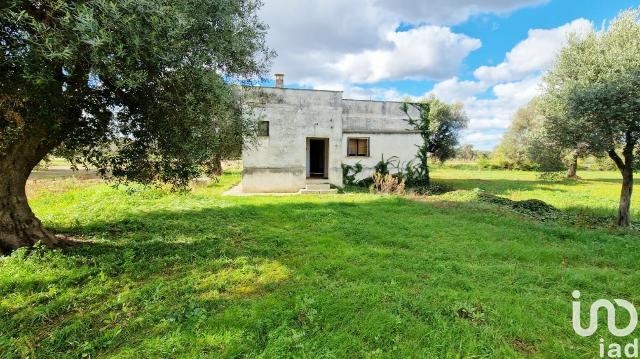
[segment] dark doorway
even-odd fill
[[[308,139],[308,148],[309,154],[308,158],[309,162],[309,177],[314,178],[328,178],[327,167],[327,145],[326,147],[327,139]]]

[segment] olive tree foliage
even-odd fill
[[[539,98],[533,98],[528,104],[517,111],[513,118],[510,126],[505,133],[501,142],[494,152],[494,160],[500,163],[501,166],[513,169],[549,171],[555,171],[563,168],[562,155],[562,151],[558,151],[551,138],[547,134],[544,126],[545,118],[541,110]]]
[[[255,117],[245,113],[249,111],[253,112],[253,108],[243,95],[242,100],[246,107],[244,110],[237,109],[229,113],[229,118],[223,121],[216,122],[216,135],[210,149],[213,153],[213,156],[204,162],[204,171],[206,175],[213,177],[217,177],[223,174],[222,160],[240,159],[242,153],[243,145],[252,145],[256,131],[257,122],[255,121]]]
[[[468,124],[468,119],[463,110],[462,104],[448,104],[439,100],[433,95],[420,102],[413,102],[405,101],[401,108],[407,117],[407,123],[421,135],[422,143],[418,146],[417,157],[419,164],[415,170],[419,178],[418,185],[429,186],[430,182],[428,159],[432,157],[439,161],[444,162],[449,159],[455,157],[459,134]]]
[[[581,38],[572,35],[567,47],[559,53],[555,65],[545,78],[545,87],[544,104],[548,115],[547,128],[550,133],[554,133],[559,140],[569,144],[584,141],[589,152],[596,155],[605,153],[614,161],[622,176],[622,185],[618,215],[618,225],[627,227],[630,223],[630,208],[633,185],[633,172],[638,163],[638,143],[640,133],[640,10],[629,10],[622,13],[603,30],[592,32]]]
[[[229,121],[242,121],[243,104],[231,83],[242,83],[256,79],[265,73],[273,53],[265,45],[266,26],[255,15],[262,3],[258,0],[96,0],[90,1],[42,0],[5,0],[0,7],[0,251],[5,252],[40,241],[51,248],[65,243],[45,230],[29,208],[25,194],[25,183],[32,169],[48,154],[55,150],[65,154],[74,162],[95,166],[103,176],[147,183],[168,183],[182,188],[202,171],[202,164],[213,156],[224,140],[220,133],[231,127],[244,132],[242,122],[230,126]]]

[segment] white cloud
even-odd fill
[[[518,109],[526,104],[539,93],[539,89],[540,77],[533,77],[520,81],[497,85],[493,89],[494,98],[490,99],[475,99],[465,102],[465,109],[470,119],[469,130],[478,130],[505,129],[511,124],[512,116]]]
[[[558,51],[565,45],[568,33],[584,34],[593,29],[593,24],[585,19],[578,19],[554,29],[530,29],[527,37],[506,54],[505,61],[496,66],[482,66],[474,71],[475,80],[461,81],[456,77],[437,83],[431,92],[445,101],[462,101],[470,120],[468,132],[460,141],[465,144],[469,143],[487,149],[496,144],[502,133],[511,123],[513,115],[518,109],[526,104],[541,91],[540,86],[542,74],[551,67]],[[477,98],[488,89],[492,90],[493,98]]]
[[[500,140],[503,134],[490,133],[478,132],[473,132],[466,135],[462,138],[462,142],[466,144],[476,144],[481,143],[494,142]]]
[[[465,80],[466,81],[461,81],[456,77],[454,77],[440,82],[436,84],[430,93],[434,95],[443,101],[448,102],[467,102],[474,99],[476,95],[487,90],[489,86],[482,82]]]
[[[462,23],[470,17],[474,15],[485,13],[504,14],[525,6],[530,6],[542,4],[547,2],[547,0],[485,0],[481,1],[473,0],[432,0],[426,1],[404,0],[375,0],[372,2],[389,12],[397,14],[406,21],[415,22],[425,22],[433,24],[448,25]]]
[[[593,24],[586,19],[580,18],[562,26],[551,29],[533,29],[529,30],[527,38],[516,45],[506,56],[505,61],[496,66],[482,66],[475,70],[474,74],[477,79],[489,83],[496,83],[506,81],[512,81],[521,79],[533,73],[546,70],[551,66],[558,52],[566,43],[568,33],[584,34],[593,29]]]
[[[388,49],[366,50],[360,53],[344,55],[337,63],[332,65],[337,75],[351,83],[374,83],[382,80],[399,79],[439,79],[454,75],[462,61],[469,53],[481,46],[480,40],[471,38],[465,35],[453,33],[449,28],[434,26],[424,26],[404,32],[389,32],[386,36],[392,47]]]
[[[395,80],[410,77],[440,79],[452,76],[464,57],[479,45],[479,41],[453,32],[445,26],[462,22],[473,15],[484,13],[505,13],[521,7],[543,3],[548,0],[488,0],[478,3],[471,0],[435,0],[426,2],[411,0],[268,0],[261,10],[260,16],[270,27],[266,42],[279,53],[271,69],[275,72],[283,72],[287,75],[285,81],[316,87],[319,82],[346,82],[363,79],[373,81],[380,79]],[[424,26],[408,35],[396,34],[395,29],[403,22],[443,26]],[[404,59],[390,67],[389,62],[401,60],[392,56],[428,55],[424,58]],[[356,74],[346,73],[340,69],[352,69],[359,64]],[[434,35],[434,39],[424,38],[428,35]],[[411,40],[420,41],[409,44]]]
[[[549,29],[530,29],[528,37],[508,51],[503,62],[495,66],[481,66],[474,71],[474,79],[462,80],[456,76],[463,61],[470,53],[481,46],[480,40],[453,31],[449,26],[464,22],[471,16],[488,13],[503,14],[525,6],[533,6],[547,2],[547,0],[433,0],[428,1],[406,0],[268,0],[261,12],[261,18],[271,26],[266,42],[280,54],[275,60],[272,71],[286,73],[285,81],[319,89],[343,90],[345,98],[401,100],[408,96],[401,91],[375,84],[385,80],[419,79],[442,80],[429,92],[448,102],[463,102],[471,124],[462,139],[463,143],[471,143],[486,149],[496,143],[502,131],[510,125],[513,114],[539,92],[541,74],[551,66],[556,54],[566,42],[566,35],[571,32],[582,34],[594,27],[588,20],[578,19],[557,28]],[[401,23],[419,25],[406,32],[395,32]],[[358,83],[370,83],[372,86],[358,87]],[[494,95],[489,98],[485,95],[488,91]]]

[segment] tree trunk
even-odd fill
[[[22,130],[22,135],[17,137],[10,144],[0,156],[0,254],[6,254],[20,247],[31,246],[39,242],[51,248],[64,246],[69,242],[55,236],[44,228],[39,220],[35,217],[28,203],[25,188],[27,180],[33,169],[61,140],[52,135],[46,126],[25,126]]]
[[[628,168],[622,171],[623,179],[619,205],[618,218],[617,224],[620,226],[627,227],[630,225],[630,211],[631,199],[633,188],[633,172],[632,168]]]
[[[52,234],[44,229],[40,221],[35,217],[28,204],[25,192],[25,187],[28,174],[24,175],[21,171],[16,171],[9,173],[2,173],[2,177],[0,180],[0,253],[6,254],[18,248],[26,246],[32,246],[38,242],[52,248],[60,246],[62,242]]]
[[[426,186],[430,186],[430,174],[428,165],[426,162],[425,167],[425,180]]]
[[[633,178],[634,150],[636,142],[629,131],[626,134],[626,143],[623,152],[624,160],[612,149],[608,151],[608,155],[615,163],[622,175],[622,184],[619,207],[617,224],[623,227],[627,227],[631,224],[630,211],[631,199],[633,188]]]
[[[207,175],[211,177],[218,177],[222,175],[223,173],[221,158],[219,155],[215,155],[212,159],[208,160],[205,164],[205,170]]]
[[[578,159],[579,155],[578,150],[574,150],[573,154],[572,152],[571,162],[568,169],[567,174],[567,178],[576,178],[577,176],[577,169]]]
[[[216,155],[213,160],[211,164],[211,173],[216,176],[221,176],[223,173],[221,158],[219,155]]]

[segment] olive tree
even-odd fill
[[[252,145],[253,136],[257,130],[257,121],[255,121],[255,116],[247,116],[246,112],[252,109],[249,103],[244,110],[238,108],[234,111],[229,112],[229,117],[222,121],[218,121],[218,125],[216,129],[217,135],[211,144],[213,153],[212,157],[204,163],[204,171],[207,176],[217,177],[223,174],[222,160],[240,159],[244,144]]]
[[[560,171],[564,166],[563,160],[565,155],[569,156],[567,177],[576,177],[577,161],[583,152],[578,144],[567,141],[561,143],[556,140],[556,136],[548,131],[545,125],[547,118],[541,98],[535,97],[526,105],[518,110],[513,117],[510,127],[508,128],[494,154],[498,158],[513,168],[528,170],[533,169],[543,171]]]
[[[456,149],[456,153],[455,157],[459,159],[461,159],[465,161],[470,161],[475,160],[478,154],[477,151],[474,150],[474,146],[470,144],[466,144],[461,146],[460,146]]]
[[[64,241],[47,231],[31,211],[25,195],[25,183],[33,168],[48,154],[55,150],[68,154],[73,161],[95,166],[101,175],[147,183],[169,183],[178,187],[186,185],[202,171],[202,164],[214,156],[220,131],[243,107],[233,84],[257,79],[266,71],[272,52],[265,45],[266,26],[260,22],[256,14],[261,4],[259,0],[105,0],[83,1],[49,0],[7,0],[0,7],[0,253],[39,242],[51,247],[64,245]]]
[[[421,135],[422,143],[418,146],[417,157],[420,163],[417,169],[419,174],[418,185],[426,186],[430,185],[430,179],[428,163],[428,158],[432,157],[442,162],[455,157],[459,134],[468,124],[468,119],[463,110],[462,104],[446,104],[432,95],[420,102],[413,102],[405,101],[401,108],[406,115],[408,124]]]
[[[545,101],[549,119],[547,125],[549,130],[569,142],[584,141],[589,151],[595,154],[606,153],[615,163],[622,176],[622,184],[617,223],[621,226],[628,226],[630,222],[630,208],[633,185],[633,172],[637,162],[638,141],[640,137],[640,10],[629,10],[622,13],[610,23],[608,27],[598,32],[594,31],[581,38],[571,36],[567,47],[560,52],[554,66],[545,78]]]
[[[510,126],[504,134],[500,143],[494,152],[494,156],[510,168],[514,168],[526,170],[547,166],[539,166],[534,156],[540,157],[541,153],[534,150],[544,146],[538,146],[543,137],[541,134],[544,119],[538,110],[537,101],[534,99],[525,106],[519,109],[514,115]]]

